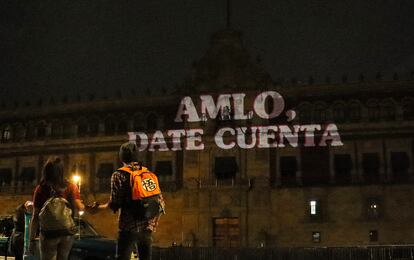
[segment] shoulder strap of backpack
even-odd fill
[[[117,169],[118,171],[122,171],[127,172],[131,174],[134,173],[140,175],[143,173],[150,172],[146,167],[141,167],[141,169],[135,168],[137,169],[132,169],[131,167],[127,166],[123,167]]]

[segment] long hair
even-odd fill
[[[43,166],[42,175],[40,182],[41,185],[50,184],[56,187],[61,188],[66,186],[66,182],[64,176],[64,169],[62,160],[58,157],[50,157]]]

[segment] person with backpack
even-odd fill
[[[33,212],[30,225],[29,238],[29,251],[33,256],[36,236],[39,230],[40,240],[40,256],[42,260],[67,260],[74,240],[74,235],[76,232],[76,225],[73,218],[75,210],[82,211],[85,207],[80,198],[80,193],[76,184],[71,183],[64,178],[64,170],[63,163],[59,157],[48,159],[43,168],[40,183],[35,189],[33,197]]]
[[[137,159],[137,153],[138,149],[135,143],[127,143],[121,145],[119,153],[120,160],[124,165],[113,173],[111,179],[111,192],[109,201],[105,204],[101,205],[95,202],[93,208],[98,209],[109,209],[116,213],[120,209],[119,218],[119,231],[117,243],[118,245],[118,259],[123,260],[130,259],[132,251],[137,248],[140,260],[150,260],[152,256],[152,234],[156,229],[160,215],[166,212],[164,210],[165,205],[156,175],[143,166]]]

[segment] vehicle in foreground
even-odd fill
[[[71,251],[69,259],[72,260],[107,260],[116,259],[116,241],[105,237],[99,234],[90,223],[83,219],[75,219],[78,226],[78,231],[75,236],[75,240]],[[10,250],[8,250],[10,241],[10,235],[13,228],[13,223],[12,216],[4,216],[0,218],[0,256],[12,256]],[[39,259],[38,249],[35,253],[35,258]]]

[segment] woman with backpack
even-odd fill
[[[40,256],[42,260],[67,260],[73,243],[76,226],[73,217],[74,210],[82,211],[85,207],[80,198],[80,193],[76,184],[71,183],[64,178],[64,170],[63,163],[59,157],[48,159],[43,168],[40,183],[35,189],[33,197],[33,201],[34,207],[30,227],[29,237],[30,241],[29,246],[29,251],[33,256],[35,244],[35,240],[37,233],[40,227]]]

